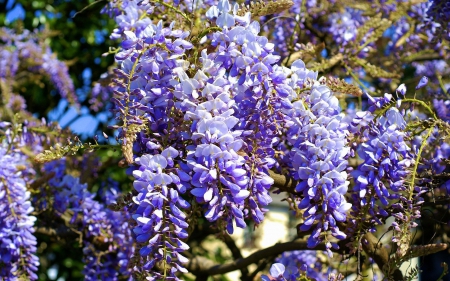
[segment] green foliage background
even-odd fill
[[[17,0],[7,9],[8,0],[0,0],[0,25],[15,29],[18,34],[24,29],[33,30],[40,30],[53,51],[59,59],[66,62],[69,68],[69,72],[74,83],[75,89],[92,85],[84,85],[82,74],[85,69],[89,68],[92,72],[91,81],[97,81],[102,73],[106,72],[108,67],[114,63],[113,56],[102,57],[102,54],[108,51],[108,47],[116,44],[108,38],[115,24],[108,16],[100,13],[101,9],[106,5],[106,1],[84,0],[80,1],[52,0]],[[72,237],[59,239],[38,234],[38,253],[40,257],[39,280],[84,280],[83,274],[82,249]],[[45,117],[58,103],[60,99],[59,94],[49,99],[49,93],[52,89],[47,81],[32,81],[19,89],[20,93],[27,101],[27,109],[40,117]],[[94,191],[99,188],[100,182],[105,181],[110,176],[120,182],[128,183],[124,169],[110,164],[119,161],[120,153],[108,153],[104,151],[98,151],[96,156],[100,156],[102,165],[98,178],[91,178],[89,185]],[[20,4],[26,12],[24,19],[8,23],[6,19],[7,12],[13,9]],[[51,279],[48,273],[50,268],[57,269],[57,277]],[[88,106],[88,99],[84,99],[80,104]],[[51,224],[54,217],[49,215],[47,223]],[[105,124],[100,130],[108,131]]]

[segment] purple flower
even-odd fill
[[[362,11],[348,8],[342,13],[335,13],[329,16],[330,25],[329,30],[333,37],[336,43],[338,43],[340,46],[344,46],[355,40],[357,35],[358,29],[366,20],[366,18],[362,16]]]
[[[272,265],[270,269],[270,277],[266,275],[264,275],[262,276],[262,280],[265,281],[275,280],[280,281],[286,280],[283,276],[284,271],[285,273],[285,267],[283,264],[279,263],[276,263]]]
[[[133,270],[128,269],[129,261],[135,250],[132,238],[132,230],[129,221],[131,218],[129,212],[133,210],[130,206],[126,206],[123,212],[115,212],[110,210],[103,204],[94,199],[95,195],[89,192],[87,188],[87,184],[81,184],[78,178],[65,174],[65,159],[52,162],[45,165],[44,172],[56,172],[55,176],[49,181],[49,185],[55,193],[54,198],[54,204],[53,208],[62,216],[68,210],[74,213],[70,222],[71,226],[83,233],[83,261],[85,264],[83,271],[86,280],[119,280],[120,277],[129,277]],[[96,248],[99,243],[93,243],[96,240],[107,245],[107,250],[102,249],[102,255],[97,257]]]
[[[426,13],[428,17],[425,21],[426,24],[432,26],[433,35],[437,36],[437,38],[442,38],[450,41],[450,5],[448,1],[444,0],[429,0],[427,4],[430,4]]]
[[[304,277],[319,281],[325,281],[329,280],[327,275],[335,273],[335,270],[331,270],[323,266],[323,265],[317,256],[317,251],[301,250],[292,251],[284,252],[281,256],[276,259],[276,263],[272,266],[270,272],[271,276],[278,279],[261,279],[264,280],[280,280],[295,281],[302,277]]]
[[[417,90],[424,87],[428,84],[428,77],[424,76],[423,76],[419,82],[415,89]]]
[[[38,35],[25,30],[22,34],[16,34],[11,30],[7,28],[1,28],[0,33],[0,40],[3,41],[0,53],[0,78],[14,79],[21,65],[30,72],[35,73],[42,74],[47,77],[61,96],[73,103],[77,104],[77,100],[73,83],[68,72],[68,68],[66,64],[58,59],[48,46],[38,41]]]
[[[29,214],[34,210],[29,200],[30,196],[30,192],[26,188],[26,183],[22,172],[18,170],[17,165],[27,164],[25,156],[13,151],[8,152],[5,148],[0,146],[0,278],[7,280],[17,280],[20,276],[25,276],[31,280],[37,280],[38,277],[36,273],[39,265],[39,260],[35,254],[37,242],[33,234],[34,230],[33,228],[36,218]]]
[[[397,108],[394,107],[387,110],[385,115],[379,119],[370,123],[363,131],[364,140],[357,149],[358,155],[364,160],[352,174],[355,180],[355,184],[352,196],[355,203],[352,210],[355,215],[361,213],[364,209],[370,216],[370,222],[374,224],[382,224],[381,219],[385,218],[388,214],[385,209],[392,204],[402,198],[402,192],[408,189],[406,182],[410,172],[408,168],[414,164],[413,154],[406,140],[407,134],[402,131],[405,127],[405,121]],[[357,223],[352,227],[353,231],[357,231]],[[363,219],[367,221],[368,217]]]
[[[305,96],[303,100],[294,102],[293,109],[290,113],[291,121],[288,128],[287,137],[292,149],[288,158],[292,165],[294,178],[300,180],[295,190],[303,195],[298,207],[305,210],[304,215],[305,220],[299,230],[306,231],[313,227],[313,233],[308,240],[308,247],[314,247],[324,239],[320,232],[330,230],[332,235],[339,239],[347,237],[338,229],[337,222],[345,221],[347,212],[352,205],[346,201],[345,196],[349,184],[347,172],[347,159],[350,155],[350,148],[347,144],[347,124],[343,120],[337,100],[327,87],[316,84],[312,86],[309,95]],[[301,77],[304,73],[300,63],[296,63],[299,67],[294,70]],[[309,111],[305,108],[305,104],[309,107]],[[302,81],[297,79],[293,81]]]
[[[136,241],[142,244],[139,252],[143,259],[144,266],[141,270],[150,272],[154,278],[162,277],[161,273],[153,269],[156,262],[161,261],[171,267],[170,273],[167,271],[163,272],[164,276],[168,275],[178,280],[175,276],[176,271],[187,272],[181,264],[186,263],[187,259],[179,253],[190,248],[181,239],[187,238],[187,230],[186,216],[182,210],[187,208],[191,205],[179,195],[182,185],[179,177],[175,175],[176,169],[173,160],[177,156],[177,152],[172,149],[166,149],[164,153],[166,155],[170,154],[173,157],[171,161],[161,154],[151,155],[145,154],[136,160],[141,167],[133,172],[135,179],[134,186],[138,194],[133,199],[137,207],[132,217],[136,221],[137,225],[133,230],[136,236]],[[173,187],[174,183],[178,188]]]

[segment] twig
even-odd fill
[[[223,241],[227,246],[231,252],[234,260],[240,259],[244,258],[243,257],[239,249],[236,245],[234,240],[228,235],[224,235],[223,240]],[[246,266],[240,269],[242,270],[241,271],[242,276],[241,278],[242,280],[246,280],[248,276],[249,272]]]
[[[87,9],[96,4],[107,0],[98,0],[88,5],[78,12],[77,12],[71,17],[74,18],[79,14],[83,12]]]
[[[261,271],[269,264],[273,262],[276,257],[277,256],[273,256],[265,259],[260,262],[255,270],[250,274],[249,279],[250,280],[254,280],[255,276]]]

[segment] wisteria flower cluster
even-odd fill
[[[97,136],[86,142],[54,124],[48,124],[27,111],[27,100],[18,91],[23,72],[44,75],[63,98],[76,103],[75,91],[66,66],[35,33],[16,34],[7,28],[0,29],[0,117],[0,277],[6,280],[38,279],[39,253],[46,251],[47,243],[77,237],[82,250],[84,280],[184,280],[196,275],[199,279],[240,269],[243,280],[252,279],[264,270],[270,270],[261,280],[345,280],[336,260],[350,265],[347,273],[361,275],[375,262],[385,278],[395,280],[412,279],[420,272],[413,270],[405,275],[398,268],[408,259],[446,250],[446,234],[439,235],[439,241],[417,247],[413,232],[424,215],[424,205],[436,213],[448,211],[448,197],[450,190],[449,135],[450,105],[448,98],[448,6],[445,1],[368,1],[364,2],[276,0],[232,3],[228,0],[208,1],[110,0],[101,12],[116,24],[109,37],[118,43],[104,55],[114,55],[115,64],[93,84],[89,101],[91,112],[110,111],[109,129],[114,130],[114,138],[103,132],[105,144]],[[280,197],[286,205],[286,213],[295,214],[296,240],[278,244],[243,257],[233,240],[238,228],[251,232],[265,223],[273,201]],[[225,242],[235,261],[220,265],[206,257],[205,243],[212,235]],[[390,234],[389,248],[378,244],[377,232],[383,226]],[[249,272],[251,262],[258,265],[256,271]],[[46,236],[50,238],[45,244],[38,240]],[[78,158],[80,152],[93,155]],[[218,250],[216,260],[223,260]]]
[[[288,141],[293,147],[290,153],[293,168],[296,172],[292,176],[300,181],[295,190],[304,195],[298,206],[301,209],[306,209],[304,214],[305,220],[300,229],[305,232],[313,227],[313,233],[308,240],[309,246],[313,247],[323,240],[322,231],[331,230],[334,237],[344,239],[346,234],[339,230],[337,223],[345,221],[347,212],[351,206],[344,197],[348,188],[347,161],[350,151],[346,138],[347,133],[346,124],[341,121],[343,116],[339,114],[340,110],[338,101],[327,87],[320,85],[313,86],[308,98],[293,103],[296,110],[291,121],[292,125],[287,133]],[[293,66],[298,66],[297,74],[301,79],[305,71],[303,65],[294,63]],[[331,244],[327,242],[327,247],[331,248]],[[311,109],[306,110],[305,105]]]
[[[242,228],[246,226],[245,218],[251,218],[257,223],[263,222],[265,207],[272,201],[267,191],[274,182],[267,173],[277,160],[275,153],[281,143],[284,155],[282,166],[290,170],[293,178],[300,181],[294,190],[299,193],[298,208],[303,210],[304,221],[300,226],[299,231],[313,231],[308,240],[308,247],[314,247],[325,240],[328,253],[332,257],[332,249],[339,248],[336,243],[329,241],[328,233],[341,240],[347,236],[338,225],[347,221],[347,213],[353,204],[347,203],[346,194],[350,183],[347,165],[352,150],[347,139],[350,133],[341,111],[338,100],[327,86],[317,81],[317,74],[308,70],[302,60],[295,61],[289,69],[276,65],[280,57],[274,54],[275,48],[260,33],[260,24],[251,21],[251,13],[240,13],[241,8],[226,1],[219,1],[218,5],[207,10],[206,17],[210,22],[210,34],[204,33],[201,42],[210,42],[211,47],[194,55],[194,61],[199,60],[200,66],[195,65],[192,60],[182,58],[186,54],[193,54],[188,32],[174,29],[174,23],[164,28],[161,21],[156,25],[136,25],[138,14],[151,13],[157,8],[146,2],[126,5],[126,10],[116,18],[121,23],[113,36],[121,35],[124,40],[115,58],[122,66],[116,71],[118,90],[114,99],[116,117],[121,123],[120,134],[124,156],[128,163],[136,163],[139,168],[133,172],[136,179],[135,188],[139,194],[134,200],[140,207],[134,217],[139,224],[135,231],[138,241],[146,245],[139,251],[144,258],[154,257],[144,268],[151,271],[159,259],[163,261],[163,277],[175,278],[175,272],[185,269],[179,264],[187,261],[178,253],[189,249],[178,242],[179,238],[187,238],[185,215],[178,207],[189,210],[190,205],[183,201],[177,206],[180,193],[193,195],[202,208],[206,219],[226,227],[228,233],[234,233],[234,224]],[[402,122],[391,109],[380,120],[382,128],[389,127],[389,122]],[[401,167],[387,181],[401,185],[408,172]],[[379,200],[387,202],[376,182],[377,197],[372,198],[372,205]],[[399,149],[402,156],[411,158],[403,144]],[[409,167],[413,161],[401,158],[400,164]],[[387,133],[385,137],[394,142],[402,136],[393,139]],[[135,17],[127,24],[125,15]],[[380,108],[391,101],[378,102]],[[356,35],[342,37],[352,41]],[[146,225],[157,226],[152,232]],[[379,130],[374,136],[384,138]],[[397,134],[397,127],[388,129]],[[156,279],[160,273],[152,271]],[[168,229],[176,229],[175,234],[171,233]],[[286,131],[286,139],[280,138]],[[164,228],[165,223],[174,226]],[[399,187],[396,192],[406,190]],[[395,193],[391,199],[399,198]],[[169,203],[176,207],[167,208]]]
[[[286,77],[287,70],[274,65],[280,58],[272,54],[274,46],[264,37],[258,36],[259,28],[258,22],[250,22],[250,13],[238,17],[239,6],[232,7],[227,1],[221,1],[217,7],[213,6],[205,14],[221,29],[210,36],[211,44],[216,50],[208,54],[205,49],[201,53],[202,68],[193,73],[193,78],[189,78],[188,61],[177,59],[193,46],[185,40],[189,33],[162,27],[162,22],[155,26],[150,25],[140,32],[123,31],[125,40],[116,58],[122,65],[121,69],[116,71],[121,80],[120,95],[115,98],[117,117],[123,123],[121,131],[124,155],[129,163],[133,162],[132,148],[134,140],[141,153],[149,152],[153,154],[138,157],[142,174],[135,174],[140,184],[145,171],[150,167],[151,174],[144,179],[149,185],[146,192],[151,192],[156,186],[163,199],[169,195],[163,187],[172,183],[181,185],[179,191],[189,190],[199,204],[205,205],[205,218],[212,222],[223,220],[229,233],[233,233],[233,223],[242,228],[246,226],[244,219],[249,216],[257,223],[262,223],[265,206],[272,201],[267,192],[273,181],[268,175],[268,169],[275,163],[274,146],[282,132],[285,120],[296,118],[297,126],[291,126],[292,134],[309,131],[308,123],[324,113],[332,118],[319,117],[317,127],[319,138],[315,140],[316,136],[305,137],[305,142],[320,146],[314,154],[320,153],[319,158],[309,160],[318,161],[318,173],[309,180],[304,176],[309,173],[303,171],[310,163],[299,163],[297,159],[310,156],[297,156],[296,151],[303,151],[302,142],[293,136],[289,136],[290,143],[294,148],[290,156],[294,161],[293,168],[311,187],[323,181],[324,186],[318,191],[298,187],[299,192],[304,190],[305,198],[300,205],[302,209],[318,203],[323,204],[323,215],[310,208],[305,225],[309,226],[315,221],[321,221],[310,239],[311,248],[322,240],[321,231],[331,229],[335,236],[342,239],[346,236],[339,230],[335,221],[345,221],[345,213],[350,207],[343,197],[347,188],[346,159],[349,149],[345,147],[345,126],[341,124],[338,116],[340,111],[337,101],[326,86],[311,89],[311,98],[304,98],[296,104],[306,102],[311,107],[311,111],[292,104],[296,90],[303,86],[308,78],[315,79],[314,73],[308,74],[302,61],[293,64],[291,80]],[[145,234],[154,252],[159,247],[152,247],[159,237],[156,233]],[[139,205],[143,204],[145,189],[134,187],[141,195],[135,198]],[[151,135],[138,133],[146,122],[150,122]],[[173,157],[186,157],[177,170]],[[172,177],[163,170],[168,166],[177,172]],[[165,142],[151,140],[152,135],[164,136]],[[146,219],[145,223],[155,224],[164,217],[164,213],[155,221]],[[153,172],[162,173],[153,184]],[[184,147],[179,144],[181,138],[189,144]],[[333,131],[332,136],[324,135],[326,130]],[[325,161],[331,161],[331,167],[325,168]],[[164,251],[164,256],[156,259],[164,259],[168,254]],[[163,209],[164,201],[157,204]],[[185,223],[177,226],[187,228]],[[331,153],[326,149],[336,149]],[[139,226],[135,231],[141,232]],[[181,147],[185,152],[176,149]],[[168,233],[166,239],[171,239]]]
[[[79,178],[66,174],[65,159],[47,163],[44,168],[44,172],[57,172],[49,182],[49,187],[57,191],[54,198],[53,207],[58,216],[70,215],[70,219],[67,223],[74,226],[82,233],[83,243],[83,253],[85,266],[83,272],[86,276],[85,280],[119,280],[119,276],[127,276],[131,277],[130,271],[129,260],[135,250],[132,241],[132,235],[130,227],[130,222],[131,218],[127,212],[115,212],[105,207],[105,205],[94,199],[95,195],[87,190],[87,184],[81,184]],[[98,253],[95,249],[102,248],[102,244],[105,245],[111,244],[102,253]],[[106,198],[105,203],[114,203]],[[115,190],[108,191],[107,195]]]
[[[25,181],[21,174],[23,170],[29,169],[24,156],[17,152],[11,153],[6,147],[0,146],[0,165],[1,169],[0,180],[0,216],[1,220],[0,227],[0,278],[7,280],[19,280],[21,276],[28,276],[30,280],[37,280],[38,277],[36,273],[39,262],[37,255],[36,257],[37,243],[36,238],[33,234],[34,230],[33,227],[36,217],[31,215],[33,208],[30,201],[30,193],[27,189]]]
[[[51,49],[42,42],[40,42],[37,35],[27,31],[21,34],[16,34],[11,30],[7,28],[0,28],[0,78],[5,83],[16,80],[20,67],[25,67],[29,72],[44,75],[50,82],[58,92],[62,98],[66,99],[75,104],[78,102],[76,97],[73,83],[68,73],[68,68],[65,63],[57,59],[56,55],[52,53]],[[23,102],[22,108],[26,109],[26,104]]]

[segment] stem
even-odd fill
[[[176,13],[181,15],[185,20],[189,22],[189,24],[192,24],[191,20],[189,18],[186,14],[182,12],[178,9],[174,7],[173,6],[166,3],[161,0],[154,0],[151,2],[156,2],[176,12]]]
[[[163,279],[161,280],[166,280],[167,276],[167,268],[168,270],[167,264],[167,260],[166,260],[168,249],[167,251],[166,244],[166,235],[164,232],[160,232],[162,239],[161,239],[163,247]],[[165,224],[166,220],[166,202],[164,202],[162,208],[162,220]],[[161,192],[160,190],[159,192]]]
[[[210,27],[206,29],[197,36],[197,40],[199,41],[205,36],[212,31],[222,31],[222,28],[214,26],[212,27]]]
[[[450,96],[450,92],[447,92],[446,88],[445,90],[445,86],[442,80],[442,76],[436,71],[436,76],[438,80],[440,86],[444,93],[445,94],[448,96]]]
[[[420,100],[414,99],[416,98],[410,99],[411,98],[407,98],[402,100],[402,101],[409,102],[413,102],[418,103],[424,107],[432,116],[434,120],[438,120],[438,118],[435,114],[431,107],[424,102]]]
[[[72,19],[76,17],[79,13],[80,14],[92,6],[96,4],[107,0],[98,0],[96,1],[92,2],[94,3],[89,4],[86,6],[81,10],[75,13],[72,17]]]
[[[411,200],[413,194],[415,182],[416,175],[420,159],[422,152],[424,148],[427,144],[427,140],[431,135],[432,131],[434,130],[434,126],[430,128],[429,129],[421,145],[417,154],[417,157],[415,162],[411,180],[410,185],[410,191],[409,195],[408,200]]]
[[[369,88],[367,88],[353,72],[346,64],[345,67],[346,69],[352,77],[359,85],[369,92],[371,92]]]
[[[360,80],[351,70],[346,64],[345,67],[346,69],[355,81],[368,92],[371,92]],[[358,97],[358,104],[360,109],[362,109],[362,99],[361,95],[359,96]]]
[[[249,266],[251,264],[256,263],[265,258],[272,256],[276,256],[286,251],[301,250],[310,250],[307,246],[307,241],[301,240],[297,240],[292,242],[278,243],[270,247],[258,251],[245,258],[240,259],[224,264],[216,264],[204,257],[198,256],[193,257],[186,266],[189,271],[196,275],[216,275],[223,274]],[[318,244],[314,250],[318,250],[322,251],[326,250],[325,244]],[[339,253],[343,251],[331,249],[333,251]]]

